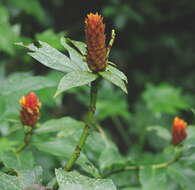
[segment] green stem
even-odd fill
[[[23,143],[16,149],[16,153],[19,153],[25,149],[29,144],[31,140],[33,133],[34,127],[29,127],[29,130],[25,135]]]
[[[107,59],[109,57],[110,51],[112,47],[115,40],[116,35],[115,30],[112,30],[111,34],[111,38],[108,45],[107,50]]]
[[[156,169],[157,168],[162,168],[167,167],[173,164],[179,160],[182,156],[182,151],[178,151],[174,158],[171,160],[170,161],[159,164],[154,165],[151,167]]]
[[[167,162],[165,162],[158,164],[151,165],[151,168],[155,169],[164,168],[165,168],[173,164],[179,160],[182,156],[182,151],[181,151],[177,152],[177,153],[173,159]],[[115,170],[111,171],[103,176],[103,177],[107,177],[111,175],[125,171],[137,170],[137,171],[145,168],[149,166],[145,166],[141,165],[142,166],[131,166],[123,168],[122,168]]]
[[[18,153],[19,153],[25,149],[29,144],[31,140],[31,138],[33,134],[34,127],[29,127],[29,131],[26,133],[25,134],[24,140],[22,144],[17,148],[15,152]],[[3,162],[0,162],[0,169],[4,167],[4,166]],[[13,170],[9,171],[7,172],[13,172]]]
[[[96,104],[98,88],[99,78],[91,83],[90,96],[90,103],[89,107],[88,116],[86,122],[86,124],[84,128],[78,143],[72,155],[68,161],[64,169],[67,171],[71,170],[72,167],[79,157],[82,149],[85,144],[86,140],[88,136],[93,123],[95,110],[96,110]]]

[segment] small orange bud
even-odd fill
[[[103,24],[103,18],[97,13],[95,14],[92,13],[88,14],[85,20],[85,32],[87,47],[87,62],[90,69],[95,72],[101,71],[105,70],[105,69],[107,65],[107,60],[106,53],[107,55],[107,50],[105,42],[106,37],[105,36],[105,24]]]
[[[34,92],[30,92],[25,96],[22,97],[19,102],[20,102],[21,108],[20,115],[21,121],[23,125],[27,125],[33,127],[36,123],[40,116],[40,111],[41,104],[38,98]]]
[[[187,128],[187,123],[183,120],[177,117],[175,117],[173,122],[172,129],[172,143],[175,145],[179,144],[187,137],[186,126]]]

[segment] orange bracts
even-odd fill
[[[106,39],[105,34],[105,24],[103,24],[103,18],[97,13],[95,14],[92,13],[88,14],[85,20],[85,33],[87,48],[87,63],[89,68],[94,72],[102,71],[105,70],[105,69],[107,65],[107,58],[106,53],[107,55],[107,50],[105,42]]]
[[[187,128],[187,123],[183,120],[177,117],[175,117],[173,122],[172,129],[172,143],[175,145],[179,144],[187,137],[186,126]]]
[[[38,98],[34,92],[31,92],[24,96],[20,99],[20,103],[22,110],[21,108],[20,115],[21,121],[23,125],[25,125],[29,126],[34,127],[36,123],[40,116],[40,110],[41,104]]]

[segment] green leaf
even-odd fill
[[[128,98],[123,96],[123,92],[119,89],[114,88],[114,86],[110,83],[109,82],[104,80],[101,86],[100,92],[98,96],[99,97],[97,101],[98,116],[97,119],[99,120],[103,120],[108,117],[111,117],[120,116],[125,119],[130,119],[130,113],[128,109],[128,104],[127,99]],[[115,104],[112,103],[115,102]],[[113,95],[114,93],[114,97]]]
[[[191,173],[190,169],[187,169],[186,173],[185,170],[182,168],[175,166],[171,166],[167,168],[167,173],[172,180],[177,184],[181,184],[180,185],[183,189],[190,190],[194,190],[194,177],[195,177],[193,173],[193,177],[190,178],[189,174]],[[194,174],[194,171],[193,172]]]
[[[126,93],[128,93],[127,90],[127,89],[123,80],[117,75],[116,75],[109,71],[105,71],[103,72],[99,72],[100,75],[107,80],[119,87]]]
[[[47,153],[61,158],[65,158],[69,159],[71,156],[78,142],[79,137],[80,139],[81,130],[77,131],[77,133],[73,133],[75,134],[67,137],[56,138],[52,140],[43,142],[36,142],[32,144],[38,148],[39,150]],[[100,177],[98,170],[94,167],[92,163],[91,163],[83,152],[81,152],[80,156],[77,161],[76,164],[80,165],[85,171],[96,177]]]
[[[27,169],[32,169],[34,166],[34,160],[33,156],[31,152],[23,152],[19,154],[12,152],[6,152],[2,154],[1,153],[0,157],[5,166],[12,169],[22,170]]]
[[[153,84],[148,84],[146,87],[146,89],[142,96],[148,108],[152,111],[157,113],[161,113],[176,114],[178,110],[186,109],[190,107],[189,106],[184,97],[182,96],[181,91],[180,89],[166,84],[161,84],[157,86],[151,85]]]
[[[14,42],[18,41],[19,39],[21,42],[22,38],[21,40],[19,36],[20,30],[20,26],[18,25],[11,26],[11,24],[9,22],[9,17],[10,13],[9,13],[7,8],[1,5],[3,4],[1,2],[0,7],[0,41],[0,51],[3,51],[9,54],[13,55],[15,53]]]
[[[193,125],[189,125],[187,128],[187,134],[188,134],[187,138],[183,143],[186,145],[194,146],[195,148],[195,126]]]
[[[33,185],[34,184],[39,184],[41,183],[42,169],[41,167],[37,167],[31,170],[27,170],[19,171],[17,177],[15,176],[8,175],[1,172],[0,173],[0,189],[3,190],[22,190],[28,187]]]
[[[101,81],[101,85],[99,91],[98,97],[99,97],[97,101],[97,106],[98,114],[96,119],[100,121],[101,121],[107,118],[108,117],[120,116],[126,120],[130,120],[131,116],[131,115],[128,109],[128,104],[127,97],[124,97],[123,90],[122,92],[119,88],[115,88],[111,83],[106,80],[102,80],[104,81]],[[88,92],[88,88],[78,88],[68,92],[70,93],[74,93],[75,96],[79,101],[80,102],[85,105],[88,106],[88,95],[87,97]],[[115,102],[115,104],[112,103]],[[114,97],[113,95],[114,93]]]
[[[81,134],[84,126],[84,122],[80,122],[68,117],[64,117],[64,118],[52,120],[45,122],[41,128],[37,129],[36,133],[40,133],[41,134],[49,132],[57,132],[56,138],[44,139],[41,138],[36,140],[33,144],[35,146],[41,151],[45,152],[50,154],[61,158],[65,158],[69,159],[73,152],[77,144]],[[96,177],[100,177],[98,170],[96,169],[83,152],[81,152],[80,156],[76,163],[82,167],[82,169],[94,176]],[[45,131],[44,128],[48,128]]]
[[[48,120],[48,121],[41,125],[41,127],[35,130],[35,133],[41,134],[46,133],[56,132],[60,132],[62,136],[62,133],[67,136],[70,136],[74,134],[75,132],[83,127],[84,127],[85,124],[82,122],[76,120],[70,117],[62,117],[64,118],[56,119]]]
[[[167,189],[167,183],[166,170],[165,168],[159,169],[155,169],[151,167],[145,167],[139,171],[139,175],[141,184],[142,184],[143,190],[154,190],[158,189],[159,190],[163,190]]]
[[[20,76],[10,76],[6,81],[5,79],[1,85],[1,88],[0,95],[6,95],[11,94],[17,92],[23,91],[28,92],[33,90],[37,90],[48,87],[53,87],[57,85],[58,84],[54,81],[49,79],[49,78],[38,76],[25,76],[21,74]]]
[[[86,46],[87,47],[85,43],[83,42],[72,40],[71,41],[73,44],[82,54],[83,55],[85,56],[87,52]]]
[[[65,75],[61,80],[58,86],[57,93],[56,91],[55,97],[61,93],[71,88],[81,86],[87,84],[88,84],[96,79],[97,79],[98,75],[96,74],[84,71],[73,71],[75,72],[71,72]]]
[[[0,143],[0,153],[7,151],[13,150],[15,145],[17,144],[17,142],[10,140],[9,141],[6,137],[2,138],[1,136]]]
[[[40,45],[40,47],[37,47],[33,44],[25,45],[22,43],[18,43],[16,44],[27,48],[32,52],[29,52],[28,54],[41,63],[46,66],[50,68],[64,72],[70,72],[79,69],[77,65],[72,62],[69,58],[60,52],[56,49],[52,47],[48,44],[45,42],[39,41]]]
[[[41,33],[37,33],[35,37],[36,37],[37,40],[43,41],[47,43],[53,47],[59,50],[63,50],[63,46],[61,45],[59,39],[62,38],[60,37],[64,35],[63,32],[57,33],[56,33],[51,29],[47,29],[49,30],[46,30]]]
[[[37,147],[39,150],[50,154],[56,156],[69,159],[73,152],[82,131],[82,129],[78,130],[77,128],[77,130],[74,134],[74,135],[62,137],[54,138],[47,140],[47,141],[43,139],[44,140],[33,142],[33,145]],[[84,153],[81,153],[80,158],[79,156],[78,162],[82,163],[88,160]]]
[[[171,134],[169,130],[164,127],[160,126],[150,126],[146,129],[149,131],[155,131],[158,136],[165,140],[169,142],[171,141]]]
[[[28,187],[34,184],[41,184],[42,182],[42,177],[43,169],[39,166],[36,167],[30,170],[24,170],[18,171],[18,177],[20,182],[24,188]]]
[[[12,176],[5,174],[1,172],[0,173],[0,189],[3,190],[21,190],[23,188],[19,180],[16,176]]]
[[[66,38],[62,37],[61,39],[61,43],[63,46],[68,52],[71,60],[76,64],[77,64],[80,69],[85,71],[89,71],[87,64],[85,61],[82,61],[86,58],[82,55],[75,49],[70,45],[70,43],[75,44],[75,42],[74,42],[68,38]],[[77,45],[79,44],[77,43],[76,43]]]
[[[19,0],[21,1],[15,0],[8,0],[15,10],[17,8],[23,10],[27,13],[33,16],[39,21],[44,24],[46,17],[46,15],[43,8],[42,7],[39,1],[37,0],[30,1],[28,2],[25,0]]]
[[[95,131],[91,131],[91,133],[88,137],[83,151],[90,154],[88,154],[88,155],[90,159],[91,160],[95,163],[98,163],[98,160],[101,154],[102,154],[102,151],[105,147],[105,143],[106,145],[104,138],[100,135],[101,134]]]
[[[108,70],[115,75],[116,75],[127,83],[128,83],[128,79],[126,75],[115,67],[111,65],[108,65],[107,67],[107,71]]]
[[[103,171],[108,170],[113,168],[115,164],[116,165],[125,165],[125,161],[126,161],[120,154],[117,148],[114,144],[109,143],[109,144],[107,143],[105,148],[103,149],[101,154],[99,158],[99,166],[102,172]]]
[[[62,170],[64,169],[56,169],[55,174],[56,172],[56,177],[60,188],[59,190],[98,190],[116,190],[116,188],[111,179],[94,179],[83,176],[76,172],[66,172]]]

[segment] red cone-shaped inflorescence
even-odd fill
[[[40,110],[41,104],[39,100],[39,99],[34,92],[30,92],[25,96],[23,96],[20,100],[21,109],[20,114],[21,121],[23,125],[25,125],[29,126],[34,127],[36,123],[40,116]]]
[[[107,50],[105,42],[106,37],[105,36],[105,24],[103,24],[103,18],[97,13],[95,14],[92,13],[88,14],[85,20],[85,32],[87,48],[87,60],[88,66],[93,72],[104,71],[107,65],[107,60],[106,53],[107,55]]]
[[[173,122],[172,129],[172,143],[175,145],[177,145],[181,143],[187,136],[186,127],[187,127],[187,123],[183,120],[177,117],[175,117]]]

